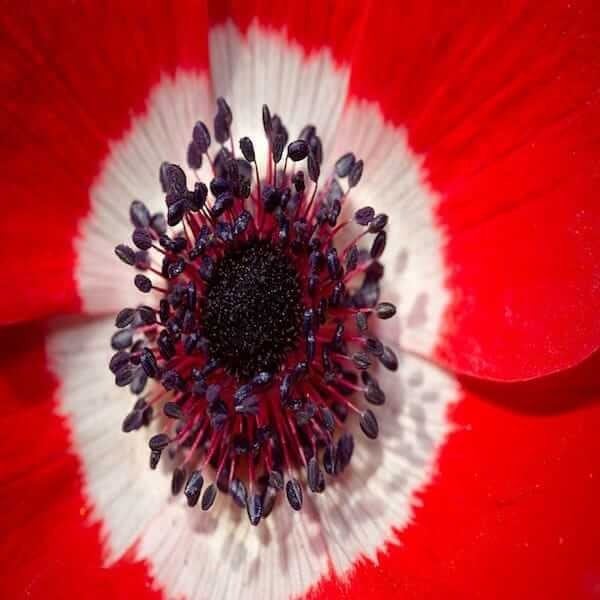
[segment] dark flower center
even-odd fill
[[[317,495],[350,465],[355,442],[347,424],[356,419],[366,438],[375,439],[379,433],[378,420],[368,405],[379,406],[387,400],[375,377],[380,367],[395,371],[399,365],[394,352],[377,338],[369,323],[394,316],[395,306],[378,300],[383,267],[379,260],[385,248],[387,216],[364,206],[340,221],[344,204],[362,177],[363,162],[348,152],[335,163],[335,170],[321,186],[322,143],[313,125],[306,126],[292,143],[280,118],[263,106],[263,125],[268,144],[267,173],[260,177],[253,141],[244,137],[239,142],[240,158],[231,138],[233,115],[224,99],[218,98],[213,135],[220,148],[215,153],[211,135],[204,122],[195,124],[186,159],[198,178],[191,191],[184,171],[176,164],[162,163],[159,173],[168,212],[152,214],[142,202],[135,200],[130,207],[134,247],[122,243],[114,249],[119,259],[137,270],[133,284],[149,297],[148,304],[122,309],[115,319],[118,330],[110,340],[115,352],[109,364],[117,386],[128,386],[137,399],[121,425],[125,433],[153,424],[158,431],[149,440],[151,469],[155,469],[165,451],[173,462],[171,492],[177,496],[182,490],[190,507],[211,508],[220,490],[246,511],[253,526],[266,519],[283,491],[292,510],[301,510],[305,488]],[[207,160],[213,175],[208,186],[200,180],[198,171]],[[337,233],[351,226],[358,229],[342,243]],[[358,249],[368,235],[374,236],[369,247]]]
[[[208,340],[210,355],[218,360],[226,370],[240,379],[247,380],[262,371],[274,372],[278,370],[288,351],[297,345],[302,314],[301,293],[298,274],[287,255],[268,241],[253,240],[239,248],[232,248],[218,262],[205,294],[206,300],[201,319],[201,325]]]

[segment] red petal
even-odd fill
[[[299,6],[286,2],[272,2],[264,0],[225,0],[209,3],[209,18],[211,27],[231,20],[242,31],[246,31],[251,24],[256,21],[262,26],[286,32],[290,39],[298,43],[308,52],[320,50],[326,46],[331,51],[335,59],[344,64],[348,63],[356,45],[357,34],[361,31],[365,14],[369,8],[367,3],[358,1],[314,2]]]
[[[347,582],[333,577],[308,596],[313,599],[402,597],[407,598],[587,598],[597,594],[600,583],[600,559],[598,555],[600,532],[597,509],[600,498],[600,393],[591,376],[600,368],[599,353],[576,369],[549,378],[544,383],[502,384],[479,384],[477,390],[466,391],[453,416],[458,428],[442,452],[438,467],[439,475],[422,495],[423,505],[415,511],[415,522],[400,534],[401,547],[392,547],[381,553],[378,566],[362,561]]]
[[[55,412],[56,383],[47,370],[44,352],[44,332],[37,328],[12,327],[0,330],[0,345],[11,350],[3,354],[0,376],[2,451],[0,455],[0,480],[1,496],[0,525],[2,540],[0,547],[0,596],[7,598],[38,598],[62,600],[66,598],[145,598],[158,600],[162,594],[152,589],[146,566],[125,557],[110,569],[102,568],[102,551],[100,527],[97,523],[90,525],[88,507],[82,492],[79,461],[69,450],[69,435],[64,422]]]
[[[365,41],[353,63],[350,89],[353,96],[379,102],[386,117],[396,124],[406,126],[413,149],[425,157],[424,167],[441,198],[437,217],[447,233],[448,285],[453,295],[437,357],[459,371],[500,379],[526,379],[569,367],[584,359],[600,345],[600,236],[600,206],[598,199],[600,140],[600,62],[598,58],[600,15],[595,2],[513,2],[509,10],[505,6],[474,11],[472,3],[446,5],[419,1],[398,11],[395,5],[378,6],[369,16]]]
[[[85,216],[89,208],[88,190],[108,151],[109,140],[118,138],[129,125],[131,114],[142,110],[148,91],[162,73],[173,74],[177,68],[206,69],[207,61],[206,8],[199,2],[179,2],[176,7],[165,1],[132,10],[129,3],[108,7],[95,3],[64,3],[47,9],[26,3],[14,4],[9,14],[0,14],[0,52],[3,56],[0,78],[5,104],[0,123],[2,134],[0,161],[3,166],[3,208],[0,231],[4,289],[0,292],[0,321],[7,323],[58,313],[78,311],[80,304],[73,274],[75,257],[73,246],[79,220]]]

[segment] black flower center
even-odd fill
[[[240,248],[229,250],[217,264],[206,292],[206,302],[202,316],[202,326],[209,343],[210,354],[231,373],[241,379],[247,379],[262,371],[275,372],[285,358],[286,352],[296,346],[300,329],[302,310],[300,285],[296,269],[286,254],[270,242],[256,240]]]

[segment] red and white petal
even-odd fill
[[[596,511],[600,498],[600,398],[597,381],[600,353],[573,369],[540,381],[506,385],[469,382],[450,414],[456,426],[440,454],[436,476],[422,494],[412,522],[401,534],[401,544],[388,545],[375,562],[361,561],[348,578],[331,577],[309,595],[310,600],[395,597],[410,599],[431,598],[525,598],[551,600],[596,598],[600,587],[600,526]]]
[[[329,49],[323,49],[307,54],[302,46],[288,38],[284,33],[270,30],[260,26],[255,22],[243,33],[229,20],[226,24],[213,27],[210,34],[210,58],[212,83],[215,95],[227,98],[234,114],[233,135],[236,140],[243,136],[248,136],[253,140],[262,173],[266,173],[267,143],[263,128],[261,106],[266,103],[273,114],[278,114],[289,131],[291,141],[295,139],[306,124],[314,124],[323,141],[325,152],[331,150],[346,97],[349,73],[348,67],[336,65]]]
[[[0,68],[0,84],[5,100],[1,121],[0,161],[3,166],[3,214],[0,223],[0,261],[3,271],[0,299],[0,321],[6,323],[38,318],[51,314],[81,311],[87,304],[87,299],[81,299],[75,274],[77,263],[75,241],[80,234],[79,225],[90,209],[90,190],[109,151],[109,142],[120,138],[129,127],[132,112],[142,113],[150,89],[165,75],[174,77],[178,68],[183,68],[194,74],[207,71],[207,10],[204,4],[195,0],[178,2],[176,11],[170,1],[160,0],[144,8],[124,4],[106,7],[94,2],[62,3],[47,9],[28,3],[17,3],[0,15],[0,48],[3,58]]]
[[[451,302],[445,314],[444,334],[434,355],[455,369],[479,376],[502,379],[526,379],[570,367],[585,358],[600,345],[599,295],[600,267],[600,206],[597,201],[600,128],[600,66],[597,55],[600,14],[594,1],[538,3],[518,1],[507,7],[498,5],[475,11],[470,3],[456,3],[442,8],[431,2],[413,3],[399,14],[396,5],[381,5],[366,17],[367,41],[354,56],[349,91],[351,98],[377,101],[386,120],[406,130],[410,147],[422,158],[429,185],[437,193],[436,219],[448,240],[443,253]]]
[[[233,597],[245,593],[250,597],[285,598],[301,595],[332,570],[341,576],[361,557],[374,559],[384,542],[396,539],[392,528],[402,529],[411,518],[415,495],[431,478],[438,450],[450,429],[445,414],[458,395],[456,382],[431,364],[409,355],[402,355],[398,373],[381,375],[382,388],[389,390],[389,402],[378,411],[381,434],[377,442],[367,442],[354,422],[356,449],[348,474],[329,485],[324,495],[307,497],[302,513],[293,513],[281,497],[271,516],[256,530],[226,496],[219,496],[215,507],[208,513],[189,509],[182,498],[170,497],[171,468],[165,463],[155,472],[148,468],[148,440],[154,430],[124,435],[120,426],[132,400],[128,392],[114,386],[111,375],[103,369],[111,355],[106,341],[113,330],[112,319],[106,318],[84,323],[63,324],[52,333],[47,347],[52,370],[59,382],[60,411],[72,431],[73,451],[81,458],[83,491],[105,540],[104,565],[111,565],[129,555],[146,562],[155,580],[168,597],[207,598]]]
[[[201,119],[210,124],[215,109],[212,92],[205,78],[189,72],[180,72],[173,78],[165,78],[150,91],[144,113],[132,119],[131,126],[121,139],[110,144],[110,153],[92,187],[90,212],[79,226],[80,234],[76,243],[77,255],[76,278],[84,309],[91,313],[113,312],[140,299],[132,283],[133,272],[116,261],[113,246],[128,240],[131,233],[128,211],[131,200],[139,197],[153,211],[164,210],[164,197],[158,179],[158,167],[164,159],[185,166],[187,147],[195,121]],[[267,147],[262,127],[261,106],[268,100],[273,111],[281,114],[290,130],[299,133],[304,123],[313,122],[331,139],[345,98],[348,72],[335,66],[328,50],[307,57],[298,45],[288,43],[282,35],[252,27],[245,38],[230,24],[212,29],[210,47],[214,94],[226,96],[234,113],[233,133],[236,140],[246,134],[253,138],[263,173]],[[281,88],[280,73],[288,73],[291,81],[303,81],[302,95],[290,85]],[[206,163],[199,175],[206,180],[210,178]],[[186,168],[190,182],[194,174]]]
[[[0,369],[1,428],[0,479],[1,496],[0,529],[3,538],[0,547],[0,596],[7,598],[49,599],[110,597],[119,600],[134,597],[146,600],[157,600],[162,596],[153,586],[146,567],[126,555],[110,569],[103,568],[101,534],[99,524],[89,519],[89,503],[82,490],[81,467],[79,459],[72,451],[69,425],[57,414],[55,396],[58,382],[48,370],[45,348],[46,332],[42,326],[21,326],[0,329],[0,345],[11,350],[3,353]]]
[[[134,270],[120,263],[113,252],[118,243],[130,243],[132,227],[129,217],[129,207],[133,199],[142,200],[153,213],[165,211],[164,196],[158,179],[158,169],[163,161],[173,162],[186,169],[190,187],[195,179],[193,172],[186,168],[186,153],[194,123],[201,117],[207,118],[214,110],[208,82],[204,75],[180,71],[173,77],[165,77],[149,92],[145,111],[132,119],[130,126],[121,139],[110,143],[110,152],[90,190],[90,209],[87,217],[80,222],[76,244],[77,260],[75,272],[78,290],[84,310],[91,313],[113,313],[128,305],[140,303],[140,296],[133,284]],[[205,164],[199,174],[205,180],[209,179],[209,165]]]

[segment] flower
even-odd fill
[[[211,156],[211,133],[203,121],[195,123],[187,152],[187,164],[199,179],[190,191],[184,169],[167,161],[160,164],[159,177],[166,201],[167,217],[161,212],[152,214],[141,200],[133,200],[129,210],[134,248],[124,243],[114,247],[118,259],[137,270],[133,285],[144,294],[154,294],[158,306],[124,307],[116,316],[109,367],[119,388],[127,386],[137,398],[120,427],[127,434],[159,421],[159,432],[149,437],[150,468],[155,470],[165,452],[171,461],[171,495],[183,492],[190,507],[212,508],[219,490],[231,496],[255,526],[270,515],[282,490],[290,506],[299,512],[303,505],[303,485],[296,472],[304,472],[309,491],[322,494],[326,486],[325,473],[333,478],[343,475],[353,456],[354,440],[347,427],[349,412],[358,415],[361,432],[369,439],[377,439],[380,425],[368,404],[379,406],[385,403],[385,393],[369,369],[377,362],[393,373],[400,367],[396,353],[376,336],[374,320],[394,317],[396,306],[379,300],[383,265],[379,262],[387,242],[388,216],[367,206],[356,209],[351,219],[337,222],[362,176],[364,163],[350,152],[341,155],[324,185],[320,185],[323,145],[314,125],[306,125],[293,142],[280,117],[263,104],[262,117],[267,147],[267,175],[260,173],[254,142],[248,137],[240,138],[238,158],[231,134],[234,116],[225,98],[219,97],[213,133],[221,148]],[[206,159],[211,168],[210,190],[196,175]],[[370,233],[374,238],[368,251],[360,251],[358,245]],[[359,229],[344,242],[339,239],[354,224]],[[205,485],[206,470],[211,466],[214,482]],[[357,391],[364,396],[365,409],[356,401]],[[161,384],[146,392],[150,379]],[[298,168],[306,159],[306,172]],[[152,264],[160,258],[160,269]]]
[[[66,5],[47,10],[16,6],[1,17],[4,192],[2,230],[2,353],[3,447],[2,586],[7,597],[228,597],[243,593],[250,597],[398,595],[429,596],[583,597],[597,590],[598,421],[599,267],[597,185],[600,75],[597,54],[599,12],[592,2],[515,4],[486,10],[469,3],[449,8],[437,3],[397,6],[344,3],[305,5],[183,2],[146,7]],[[155,212],[162,194],[156,176],[163,160],[183,165],[193,123],[210,117],[216,97],[228,98],[235,118],[234,137],[259,139],[261,105],[266,103],[283,118],[293,136],[308,122],[317,125],[328,160],[352,149],[365,163],[355,201],[390,215],[382,295],[399,309],[379,336],[399,353],[399,369],[380,379],[388,400],[378,413],[380,436],[374,443],[357,444],[351,470],[298,511],[277,510],[255,530],[230,504],[217,502],[208,514],[167,498],[171,473],[148,469],[144,434],[121,433],[125,396],[115,389],[107,368],[114,317],[121,308],[140,304],[130,273],[115,262],[113,247],[128,238],[127,214],[132,198],[143,198]]]

